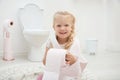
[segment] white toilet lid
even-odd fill
[[[19,18],[20,16],[20,21],[22,25],[24,28],[25,29],[42,29],[44,27],[43,22],[44,22],[43,19],[44,14],[43,16],[44,13],[44,10],[39,8],[40,7],[35,4],[27,4],[24,8],[20,9],[20,13]]]

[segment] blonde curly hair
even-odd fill
[[[65,49],[69,49],[73,42],[73,39],[75,35],[75,30],[74,32],[75,28],[75,17],[70,13],[66,11],[58,11],[60,12],[56,12],[54,15],[53,23],[53,27],[55,23],[55,19],[57,15],[65,15],[63,16],[67,15],[71,17],[73,23],[72,28],[72,29],[70,36],[68,38],[67,43],[65,45]]]

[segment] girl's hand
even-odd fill
[[[66,60],[66,64],[72,65],[73,64],[77,61],[77,58],[73,55],[69,53],[66,54],[65,62]]]

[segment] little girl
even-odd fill
[[[67,50],[68,52],[65,57],[66,64],[68,64],[71,68],[71,65],[74,69],[74,66],[78,66],[78,64],[80,68],[80,72],[78,76],[80,77],[80,75],[81,75],[83,71],[86,66],[87,62],[80,54],[80,49],[79,40],[77,40],[77,38],[75,36],[75,31],[74,33],[75,27],[75,18],[71,13],[64,11],[65,12],[60,11],[62,12],[56,12],[54,16],[53,24],[53,28],[55,32],[55,34],[53,34],[54,38],[52,36],[48,41],[46,47],[46,51],[43,59],[43,63],[45,66],[46,62],[46,59],[47,53],[50,48],[55,48],[62,49],[60,48]],[[71,79],[69,80],[81,80],[78,77],[77,78]],[[61,71],[61,75],[62,73],[64,77],[64,72],[66,76],[67,72],[66,74],[64,71]],[[63,78],[62,78],[61,80],[67,80]],[[70,68],[66,69],[69,70],[69,69]],[[69,75],[69,73],[67,74]]]

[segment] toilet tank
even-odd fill
[[[25,29],[44,29],[45,25],[44,27],[44,9],[42,9],[38,6],[35,4],[28,4],[23,7],[25,8],[20,8],[19,11],[19,20],[24,30]]]

